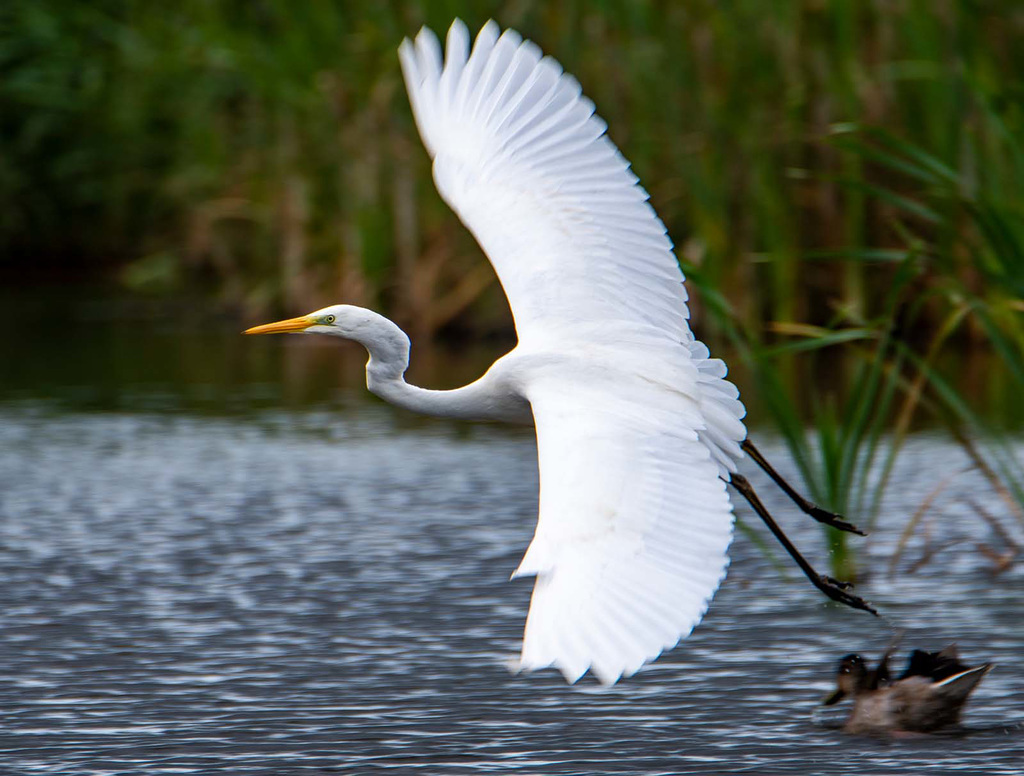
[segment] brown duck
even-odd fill
[[[883,656],[877,668],[869,670],[862,656],[851,654],[840,659],[837,674],[837,690],[824,700],[824,705],[831,705],[850,695],[853,701],[853,708],[843,727],[846,731],[856,733],[884,733],[901,731],[932,732],[957,723],[968,697],[994,664],[989,663],[973,668],[960,662],[955,645],[951,645],[937,653],[914,650],[905,671],[898,677],[892,680],[888,667],[889,651]]]

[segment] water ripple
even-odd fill
[[[23,408],[0,410],[0,763],[4,774],[206,774],[221,768],[235,774],[358,772],[606,774],[934,772],[1021,773],[1021,570],[993,578],[972,544],[987,537],[985,524],[964,511],[959,497],[969,492],[998,514],[1002,507],[972,475],[956,479],[945,496],[944,549],[919,572],[889,580],[881,572],[906,518],[935,483],[936,473],[962,467],[958,449],[936,438],[917,438],[902,462],[882,526],[865,546],[869,568],[880,570],[862,590],[907,634],[905,643],[933,648],[955,639],[968,659],[996,661],[957,734],[894,742],[847,737],[811,719],[836,657],[851,650],[879,653],[891,635],[885,622],[827,605],[792,571],[785,582],[746,539],[736,540],[729,576],[704,623],[682,645],[634,678],[604,690],[588,679],[570,688],[555,673],[512,674],[531,585],[507,581],[532,533],[537,491],[534,441],[523,433],[427,423],[400,427],[389,413],[266,415],[246,421],[148,415],[55,415]],[[754,477],[788,529],[814,558],[825,552],[819,535]]]

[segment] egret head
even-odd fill
[[[246,330],[244,334],[299,333],[311,333],[328,334],[355,341],[363,345],[371,354],[371,365],[387,374],[403,373],[408,364],[410,342],[407,336],[398,326],[386,318],[370,310],[355,306],[342,304],[326,307],[303,316],[257,326]]]
[[[329,334],[349,339],[358,339],[357,335],[360,329],[365,326],[370,316],[380,317],[368,310],[350,305],[335,305],[312,312],[306,315],[253,327],[246,330],[244,334],[299,333],[314,333]]]

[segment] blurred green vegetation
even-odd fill
[[[833,508],[873,514],[898,445],[921,416],[950,428],[1016,503],[1024,503],[1024,470],[996,432],[1024,417],[1024,133],[1024,4],[1016,0],[720,0],[589,2],[286,2],[282,0],[184,0],[171,4],[125,0],[5,0],[0,11],[0,271],[6,286],[46,277],[107,281],[155,297],[197,296],[212,307],[251,319],[344,301],[374,307],[399,320],[420,344],[447,332],[475,339],[512,331],[505,301],[479,249],[438,197],[408,107],[395,53],[399,41],[425,23],[442,33],[456,14],[475,29],[490,17],[532,39],[577,77],[649,191],[691,280],[695,327],[715,348],[731,348],[753,380],[761,408],[780,427],[815,498]]]
[[[1024,9],[1019,2],[799,0],[771,3],[754,0],[670,2],[286,2],[282,0],[185,0],[171,5],[130,0],[6,0],[0,14],[0,244],[5,266],[114,273],[130,287],[161,293],[204,287],[222,304],[252,314],[301,309],[342,299],[380,307],[427,336],[454,321],[471,332],[508,326],[504,303],[475,247],[434,192],[427,161],[412,124],[394,49],[424,22],[443,32],[457,13],[474,28],[490,16],[532,38],[580,79],[645,184],[682,254],[748,324],[776,321],[825,322],[840,303],[867,314],[891,276],[888,249],[905,247],[892,222],[900,201],[871,196],[879,184],[907,190],[897,171],[831,141],[838,125],[879,127],[932,155],[971,186],[1020,209],[1020,163],[1005,141],[1021,132]],[[878,262],[849,261],[849,252],[871,249]],[[946,245],[966,226],[949,218]]]

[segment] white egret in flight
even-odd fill
[[[812,580],[826,595],[857,608],[873,611],[844,584],[815,573],[780,532],[735,467],[745,449],[814,518],[852,531],[854,526],[798,497],[746,441],[745,410],[725,368],[690,331],[683,276],[662,222],[577,81],[529,41],[488,21],[471,47],[466,25],[457,20],[449,30],[445,54],[428,28],[401,44],[399,55],[416,122],[432,162],[436,188],[485,250],[508,297],[519,343],[474,383],[454,390],[426,390],[404,382],[411,342],[397,325],[372,311],[348,305],[331,306],[301,317],[249,329],[246,333],[313,332],[355,340],[370,352],[366,369],[368,390],[396,405],[432,416],[535,424],[540,474],[539,518],[534,537],[514,575],[536,576],[520,659],[525,670],[555,665],[571,683],[589,669],[605,684],[629,675],[689,634],[700,620],[726,572],[734,519],[726,484],[733,484],[748,498]]]

